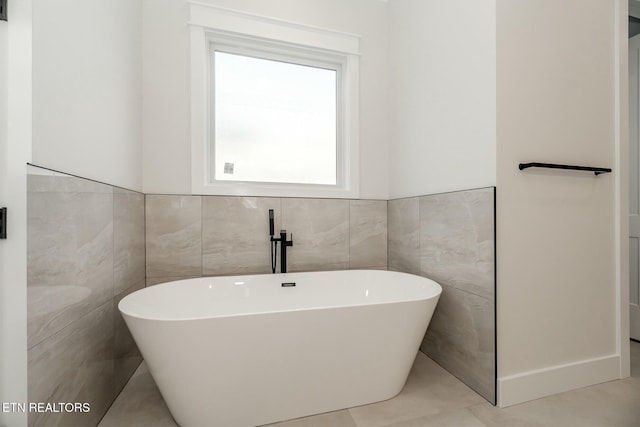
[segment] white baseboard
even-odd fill
[[[530,371],[498,379],[498,407],[506,407],[558,393],[599,383],[620,379],[620,356],[616,354],[587,360]]]

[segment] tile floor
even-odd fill
[[[415,427],[436,426],[440,427],[547,426],[570,427],[640,427],[640,343],[631,342],[632,374],[630,378],[596,385],[559,394],[503,409],[494,407],[422,353],[419,353],[403,391],[395,398],[382,402],[280,423],[271,425],[279,427]],[[155,427],[176,426],[143,362],[98,427]]]

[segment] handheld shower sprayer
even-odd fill
[[[269,209],[269,226],[270,236],[273,237],[274,235],[275,230],[274,223],[274,211],[273,209]]]
[[[270,208],[268,212],[269,214],[269,225],[270,241],[271,259],[271,263],[272,273],[276,273],[276,266],[277,260],[276,262],[277,252],[277,241],[274,237],[275,228],[274,225],[274,210]]]
[[[287,240],[287,235],[286,230],[280,230],[280,237],[275,239],[274,210],[270,208],[268,212],[269,216],[269,226],[271,253],[272,274],[276,272],[277,256],[277,248],[278,242],[281,242],[281,266],[280,273],[287,273],[286,258],[286,248],[292,246],[293,246],[293,239],[291,234],[291,240]]]

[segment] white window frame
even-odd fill
[[[215,68],[215,52],[222,52],[256,58],[326,69],[335,71],[337,88],[336,99],[337,104],[336,113],[336,185],[262,182],[244,182],[240,180],[216,180],[212,149],[215,144],[215,130],[210,122],[209,127],[210,131],[207,155],[209,156],[207,182],[214,186],[235,184],[254,185],[258,188],[277,185],[286,188],[304,187],[306,189],[333,189],[342,187],[346,168],[344,155],[346,155],[343,144],[344,137],[342,113],[343,97],[343,70],[346,65],[343,57],[305,50],[299,50],[289,47],[283,48],[267,43],[250,40],[239,40],[227,37],[214,36],[209,38],[210,81],[209,118],[213,118],[215,109],[214,90],[214,73],[210,72]],[[281,167],[288,167],[284,163]]]
[[[359,198],[359,131],[359,80],[359,36],[299,24],[194,2],[190,2],[191,80],[191,151],[192,193],[208,195],[240,195],[286,197],[312,197]],[[328,66],[338,70],[337,143],[337,185],[326,185],[229,181],[214,180],[213,165],[209,165],[211,142],[213,138],[212,125],[212,53],[217,50],[269,59],[299,58],[301,64]]]

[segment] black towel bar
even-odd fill
[[[577,170],[594,172],[596,176],[600,174],[613,172],[611,168],[604,168],[584,166],[567,165],[547,163],[532,162],[530,163],[519,163],[519,169],[522,170],[532,167],[559,169]]]

